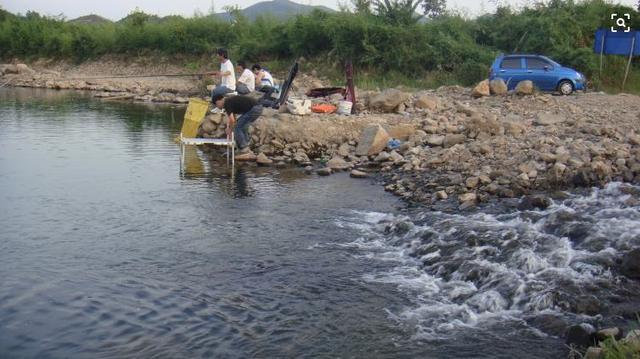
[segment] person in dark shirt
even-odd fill
[[[234,135],[239,152],[235,159],[238,160],[252,160],[256,158],[255,154],[249,149],[250,137],[248,131],[249,125],[259,118],[262,113],[263,106],[256,100],[247,96],[233,96],[225,97],[221,94],[215,94],[212,99],[213,104],[221,111],[223,108],[229,119],[229,129],[235,122]],[[235,117],[239,115],[237,122]]]

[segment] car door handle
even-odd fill
[[[502,73],[506,72],[506,70],[500,70],[501,74]]]
[[[533,73],[533,71],[532,70],[528,70],[527,73]]]

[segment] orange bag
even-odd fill
[[[329,104],[318,104],[311,106],[311,108],[312,112],[317,113],[326,113],[324,114],[334,113],[337,109],[337,107],[333,105]]]

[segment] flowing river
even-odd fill
[[[180,172],[180,148],[173,141],[181,126],[184,107],[95,101],[83,93],[27,89],[0,89],[0,358],[195,358],[294,357],[563,358],[568,353],[557,329],[560,323],[621,324],[624,308],[638,308],[639,284],[622,277],[613,269],[620,253],[640,244],[640,210],[629,201],[629,189],[619,184],[558,200],[545,211],[518,211],[502,205],[463,215],[409,208],[369,180],[352,180],[345,173],[327,177],[306,176],[297,168],[278,169],[239,165],[232,176],[221,155],[199,149],[187,150],[184,171]],[[594,313],[579,314],[585,306]]]

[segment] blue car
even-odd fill
[[[503,79],[507,85],[509,90],[513,90],[520,81],[531,80],[537,88],[543,91],[557,91],[564,95],[569,95],[575,91],[580,90],[586,90],[586,77],[581,73],[573,69],[565,67],[544,56],[536,55],[499,55],[492,65],[490,72],[489,79]]]

